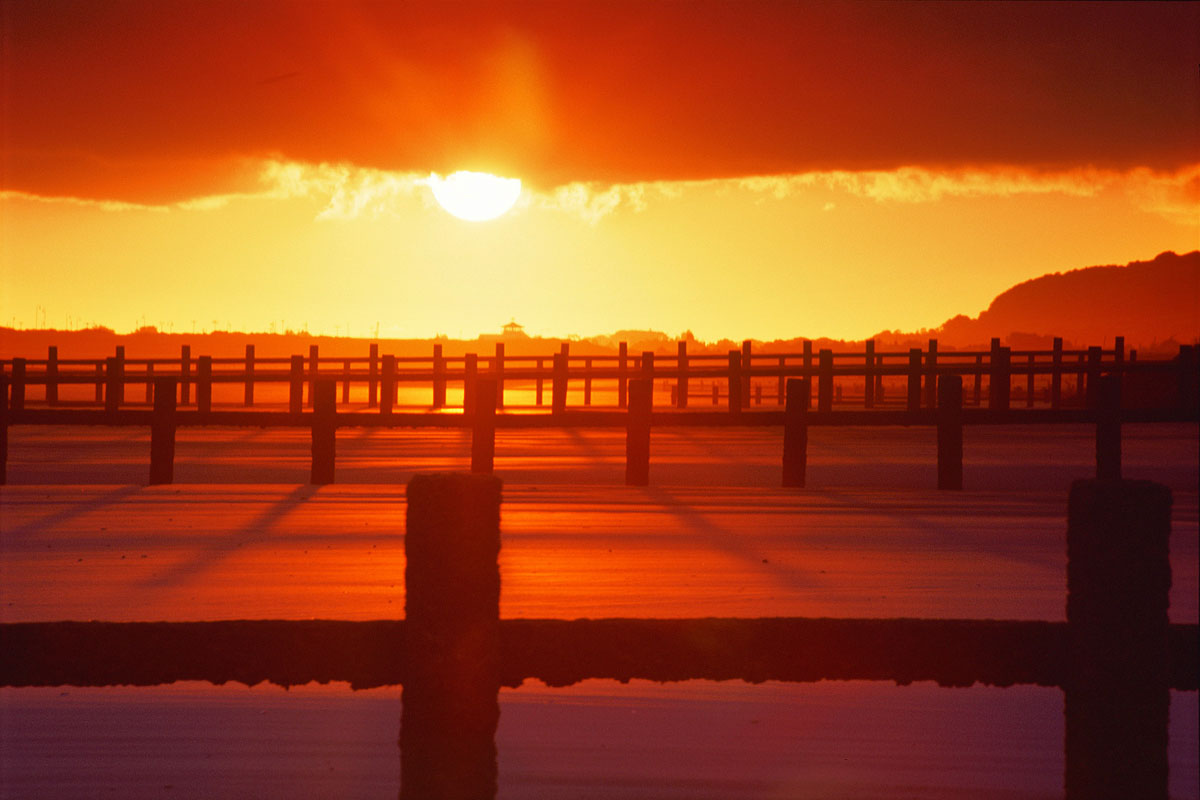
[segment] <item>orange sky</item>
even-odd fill
[[[975,314],[1008,285],[1043,273],[1199,247],[1200,4],[613,3],[449,4],[198,2],[3,3],[3,108],[0,186],[0,325],[103,323],[124,331],[144,322],[174,329],[299,327],[422,336],[492,331],[514,315],[535,333],[588,335],[624,327],[691,330],[701,337],[867,336],[882,329],[931,327],[958,313]],[[461,223],[433,206],[419,178],[468,167],[523,178],[527,189],[515,212],[490,223]]]

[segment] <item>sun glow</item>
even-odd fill
[[[430,176],[428,183],[437,202],[450,214],[467,221],[483,221],[493,219],[507,212],[515,203],[521,192],[521,180],[513,178],[505,178],[482,172],[458,171],[444,178],[435,173]]]

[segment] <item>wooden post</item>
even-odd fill
[[[334,378],[323,377],[317,380],[314,399],[311,427],[311,461],[310,484],[315,485],[326,485],[334,483],[336,454],[336,382]]]
[[[311,344],[309,348],[309,369],[308,392],[308,407],[314,407],[315,400],[316,382],[318,377],[319,365],[319,350],[317,344]]]
[[[342,396],[341,401],[343,405],[349,404],[351,393],[352,367],[352,359],[344,359],[343,364]]]
[[[446,404],[446,394],[445,361],[443,355],[443,345],[435,344],[433,349],[432,368],[432,408],[441,410]]]
[[[1051,384],[1051,409],[1057,409],[1061,408],[1062,392],[1063,338],[1054,336],[1053,342]]]
[[[1176,360],[1178,372],[1177,389],[1179,407],[1194,419],[1200,410],[1200,372],[1198,372],[1198,361],[1197,348],[1192,345],[1181,345]]]
[[[832,411],[833,397],[833,355],[831,349],[820,349],[818,356],[819,367],[818,388],[818,412],[824,413]]]
[[[213,392],[212,373],[212,357],[205,355],[199,357],[198,362],[196,394],[197,411],[202,414],[210,413],[212,409],[212,396]]]
[[[176,392],[177,382],[174,377],[160,377],[155,379],[154,404],[152,411],[149,485],[163,485],[173,483],[173,465],[175,450],[176,426]]]
[[[1011,378],[1010,361],[1011,350],[1007,347],[1000,347],[997,339],[993,339],[993,348],[991,354],[990,376],[989,409],[1007,411],[1010,406]]]
[[[382,358],[379,405],[381,415],[391,415],[396,396],[396,363],[395,356],[391,354],[384,354]]]
[[[628,347],[627,342],[623,341],[619,343],[618,354],[618,406],[621,408],[627,408],[627,367]]]
[[[120,364],[119,360],[114,356],[105,359],[105,412],[110,417],[115,417],[120,409],[121,394],[118,388],[122,379]],[[16,376],[17,360],[14,358],[14,377]],[[22,358],[21,368],[23,373],[24,367]]]
[[[982,401],[981,388],[983,371],[982,367],[983,359],[983,355],[976,355],[975,362],[975,367],[973,387],[973,406],[979,407]]]
[[[105,371],[105,362],[101,360],[95,364],[94,376],[95,374],[94,385],[95,394],[94,397],[96,403],[104,403]]]
[[[585,358],[584,365],[584,406],[591,406],[592,378],[592,358]]]
[[[728,409],[731,414],[740,414],[742,407],[740,370],[741,358],[738,350],[729,350],[728,355],[728,376],[727,389]]]
[[[649,481],[652,380],[646,378],[630,379],[629,386],[629,409],[627,415],[627,436],[625,486],[647,486]],[[735,356],[731,355],[731,361]]]
[[[643,351],[641,359],[641,368],[640,377],[653,380],[655,372],[655,355],[653,351]]]
[[[778,355],[778,366],[779,374],[777,378],[777,405],[785,406],[786,398],[786,355]]]
[[[1079,480],[1072,484],[1069,501],[1067,614],[1069,654],[1065,693],[1065,786],[1067,799],[1167,798],[1169,685],[1168,676],[1168,614],[1171,571],[1169,556],[1171,493],[1167,487],[1146,481],[1110,480]]]
[[[145,389],[145,402],[149,404],[153,404],[154,390],[154,362],[151,360],[147,360],[145,376],[146,378]]]
[[[677,381],[676,408],[681,409],[686,409],[688,405],[689,379],[688,373],[689,367],[687,348],[687,340],[677,342],[677,367],[679,374]]]
[[[57,404],[58,400],[58,347],[53,345],[48,347],[46,374],[46,400],[48,405],[52,406]]]
[[[567,376],[567,355],[561,352],[553,355],[552,390],[552,413],[556,415],[562,414],[566,408]]]
[[[372,343],[369,347],[368,378],[368,407],[373,409],[378,403],[378,373],[379,347],[377,343]]]
[[[812,369],[812,361],[813,351],[812,342],[808,340],[804,340],[802,344],[802,364],[805,371],[805,377],[812,377],[808,371]]]
[[[296,416],[302,413],[303,371],[303,357],[299,355],[293,355],[290,362],[289,385],[289,413]]]
[[[474,413],[475,405],[475,394],[478,378],[478,356],[474,353],[467,353],[464,358],[463,401],[463,413],[469,415]]]
[[[21,357],[12,358],[11,396],[10,409],[15,412],[19,412],[24,409],[26,393],[26,359]]]
[[[907,411],[911,413],[919,411],[921,398],[921,369],[922,351],[918,348],[910,348],[907,381]]]
[[[806,483],[807,435],[807,418],[811,397],[811,387],[810,380],[806,378],[802,379],[789,378],[786,383],[786,398],[784,428],[783,453],[782,487],[804,488]]]
[[[963,486],[963,436],[962,413],[962,376],[946,374],[938,377],[937,418],[938,487],[942,490],[961,490]]]
[[[1086,365],[1087,353],[1081,353],[1078,358],[1078,363],[1076,375],[1076,399],[1077,403],[1087,406],[1086,397]]]
[[[748,408],[750,404],[751,388],[751,368],[752,364],[751,349],[751,340],[744,340],[742,344],[741,359],[741,398],[743,408]]]
[[[875,395],[875,342],[873,339],[865,342],[864,369],[864,407],[869,409],[874,407]]]
[[[0,486],[6,485],[8,446],[8,431],[10,418],[9,403],[9,391],[10,383],[9,378],[0,371]]]
[[[495,405],[497,409],[504,409],[504,380],[505,344],[502,342],[497,342],[495,346],[495,352],[492,372],[496,385],[496,401]]]
[[[255,359],[255,344],[246,344],[244,358],[244,374],[245,378],[244,385],[244,394],[243,405],[246,407],[252,407],[254,403]]]
[[[1125,341],[1124,336],[1116,336],[1114,343],[1114,361],[1118,366],[1123,365],[1125,358]]]
[[[1026,407],[1031,409],[1034,405],[1035,385],[1035,374],[1036,358],[1034,354],[1030,353],[1027,359],[1027,367],[1028,371],[1026,385]]]
[[[1098,403],[1097,386],[1102,363],[1102,348],[1098,346],[1089,346],[1087,353],[1086,385],[1084,393],[1087,408],[1095,409]]]
[[[181,345],[180,366],[180,392],[179,403],[182,405],[187,405],[191,403],[190,396],[191,351],[190,345]]]
[[[471,473],[492,475],[494,468],[495,442],[495,420],[498,391],[496,380],[490,378],[481,378],[476,381],[474,418],[472,426]]]
[[[401,800],[454,800],[495,797],[497,783],[495,734],[499,718],[498,694],[500,679],[499,573],[501,481],[493,476],[455,474],[416,475],[407,486],[404,649],[405,655],[400,738]]]
[[[124,395],[124,381],[126,357],[126,351],[124,345],[119,345],[115,347],[116,373],[119,377],[115,387],[117,402],[118,406],[124,405],[125,400]]]
[[[1096,392],[1096,478],[1100,480],[1120,480],[1122,471],[1121,454],[1121,373],[1102,375],[1097,381]]]
[[[719,405],[720,396],[720,392],[719,385],[715,380],[711,388],[712,400],[712,404],[715,406]]]
[[[925,395],[924,406],[931,409],[936,407],[937,395],[937,373],[938,351],[938,341],[935,337],[928,340],[928,348],[925,358],[926,373],[925,380]]]
[[[539,407],[543,405],[543,397],[544,393],[543,388],[544,383],[543,372],[543,359],[539,358],[536,361],[535,404]]]

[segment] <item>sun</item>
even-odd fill
[[[450,214],[467,221],[483,221],[493,219],[505,213],[515,204],[521,193],[521,180],[514,178],[505,178],[482,172],[458,171],[444,178],[434,172],[427,181],[437,202]]]

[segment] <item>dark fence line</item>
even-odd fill
[[[12,408],[19,410],[27,404],[26,387],[43,386],[42,403],[51,407],[88,402],[113,410],[131,403],[152,404],[157,377],[175,377],[180,406],[194,405],[209,411],[215,384],[242,384],[242,406],[254,407],[258,384],[287,384],[289,409],[312,406],[316,381],[329,377],[341,383],[341,405],[350,404],[354,385],[366,388],[366,406],[388,414],[396,407],[399,388],[407,383],[429,387],[429,409],[447,409],[447,385],[462,387],[461,407],[469,411],[475,380],[487,376],[499,385],[498,408],[505,408],[505,385],[534,392],[533,408],[546,403],[544,384],[549,383],[552,414],[566,412],[571,385],[584,406],[592,406],[595,382],[616,388],[616,407],[626,408],[628,380],[647,377],[665,382],[671,406],[687,410],[690,399],[710,398],[714,406],[723,402],[731,414],[768,401],[783,406],[787,377],[805,377],[814,383],[819,413],[851,402],[869,410],[882,405],[902,405],[910,410],[935,407],[937,378],[952,374],[973,380],[965,404],[984,406],[996,410],[1008,409],[1016,397],[1029,409],[1039,404],[1055,408],[1092,405],[1093,387],[1100,374],[1116,372],[1130,378],[1129,405],[1162,405],[1168,396],[1177,396],[1181,405],[1196,404],[1196,352],[1193,346],[1182,346],[1175,360],[1139,362],[1136,351],[1126,353],[1121,336],[1113,349],[1064,350],[1058,338],[1052,350],[1010,350],[994,339],[988,351],[939,351],[937,339],[930,339],[926,349],[882,353],[869,341],[862,352],[813,351],[809,342],[801,353],[754,354],[749,342],[725,355],[687,353],[687,342],[679,342],[675,356],[631,355],[623,342],[617,355],[572,356],[565,342],[558,353],[546,356],[506,356],[502,342],[491,356],[443,357],[441,344],[434,345],[432,357],[381,356],[373,343],[366,358],[320,357],[317,345],[310,346],[308,357],[259,358],[252,343],[243,358],[195,357],[185,344],[178,359],[129,359],[122,345],[107,359],[58,359],[57,347],[50,347],[47,359],[14,358],[0,363],[13,388]],[[67,401],[59,395],[61,386],[94,385],[94,399]],[[126,389],[144,385],[144,399],[136,400]],[[1074,391],[1064,392],[1064,376]]]
[[[809,681],[822,679],[933,680],[947,686],[1031,684],[1062,687],[1065,697],[1065,797],[1070,798],[1166,798],[1169,690],[1197,690],[1197,625],[1169,625],[1171,494],[1166,487],[1145,481],[1083,480],[1073,483],[1067,508],[1067,623],[983,620],[878,619],[500,620],[500,481],[490,475],[418,475],[408,485],[406,518],[405,621],[383,622],[22,623],[0,625],[0,684],[12,686],[150,684],[184,679],[274,681],[285,685],[347,678],[357,687],[402,683],[401,797],[443,798],[495,796],[498,689],[533,676],[559,686],[592,677],[670,681],[696,678]]]

